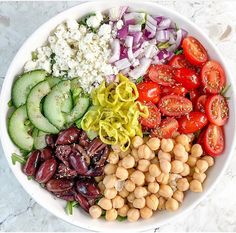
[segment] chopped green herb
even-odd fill
[[[171,45],[167,42],[162,42],[160,43],[156,46],[160,49],[165,49],[169,47]]]
[[[120,221],[121,222],[127,220],[127,217],[123,217],[118,215],[116,220]]]
[[[87,21],[89,17],[94,16],[97,14],[95,13],[92,13],[88,14],[86,16],[82,17],[80,21],[78,23],[79,25],[83,25],[87,27],[89,27],[87,25]]]
[[[9,100],[8,105],[9,108],[13,106],[13,104],[12,100]]]
[[[138,84],[142,82],[143,80],[143,76],[139,77],[136,81],[136,84]]]
[[[72,215],[73,213],[73,208],[78,205],[78,202],[74,201],[68,201],[66,207],[66,211],[68,215]]]
[[[228,91],[230,89],[231,85],[230,84],[226,86],[225,86],[221,92],[220,94],[223,96],[225,96],[225,95]]]
[[[27,176],[28,180],[32,180],[33,178],[33,176]]]
[[[22,149],[20,149],[21,155],[25,158],[27,158],[29,154],[29,152]]]
[[[15,153],[13,153],[11,157],[13,165],[17,164],[15,163],[17,162],[21,163],[23,166],[26,162],[25,158],[21,157],[23,156],[18,155]]]
[[[38,59],[38,53],[35,51],[34,50],[31,54],[32,60],[34,61]]]
[[[177,50],[174,52],[176,56],[177,55],[182,54],[183,53],[183,49],[178,49],[180,50]]]

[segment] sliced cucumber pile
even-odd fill
[[[36,149],[40,149],[38,150],[45,148],[47,146],[46,142],[45,137],[47,134],[47,133],[37,130],[39,129],[34,128],[32,135],[34,140],[34,148]]]

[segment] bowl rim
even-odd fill
[[[145,6],[154,7],[164,11],[166,11],[170,14],[179,18],[186,22],[192,28],[200,34],[211,46],[219,58],[220,58],[221,62],[229,74],[227,78],[230,82],[233,92],[236,93],[236,86],[233,81],[231,71],[225,61],[224,57],[216,46],[209,38],[204,31],[201,30],[199,26],[198,26],[186,17],[182,15],[176,11],[169,8],[153,2],[146,1],[138,2],[130,0],[121,0],[118,2],[115,0],[96,0],[98,1],[80,3],[61,12],[55,15],[48,20],[36,29],[23,43],[15,55],[7,71],[2,87],[0,99],[2,99],[5,93],[6,88],[9,86],[6,80],[8,79],[20,52],[26,44],[30,41],[32,37],[45,27],[49,22],[54,20],[62,15],[66,14],[71,11],[82,6],[89,6],[94,7],[95,4],[110,2],[108,3],[114,3],[114,5],[127,5],[132,7],[132,4],[141,6]],[[206,198],[209,194],[215,187],[218,182],[225,172],[226,168],[227,168],[233,153],[236,143],[236,136],[234,133],[233,138],[233,142],[230,146],[230,151],[228,155],[220,172],[214,181],[210,184],[209,188],[204,191],[205,193],[194,201],[180,213],[176,215],[170,217],[164,220],[157,225],[151,224],[147,224],[142,227],[142,229],[138,229],[133,225],[131,228],[138,231],[150,230],[164,225],[172,220],[177,219],[186,214],[191,210],[197,206],[202,200]],[[105,227],[98,227],[94,228],[92,224],[90,225],[86,225],[81,222],[77,224],[73,221],[60,215],[59,213],[54,213],[42,200],[38,198],[33,196],[31,190],[27,189],[23,181],[17,177],[16,171],[10,162],[7,158],[7,153],[4,142],[5,143],[4,132],[1,126],[0,128],[0,137],[3,149],[4,155],[8,163],[11,170],[18,181],[24,189],[37,203],[48,211],[52,214],[66,222],[81,228],[96,231],[103,231],[108,229],[104,226]],[[0,111],[0,121],[5,123],[4,115]],[[233,94],[233,103],[236,103],[236,96]],[[0,110],[3,106],[3,100],[0,103]],[[234,119],[236,119],[236,112],[233,111],[234,115]],[[118,229],[113,229],[116,231]]]

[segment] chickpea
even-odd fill
[[[165,205],[166,201],[164,197],[160,197],[159,196],[158,201],[159,199],[158,210],[164,210],[165,209]]]
[[[116,153],[120,153],[121,151],[121,149],[119,145],[117,143],[116,145],[112,145],[111,147],[114,152]]]
[[[176,199],[170,198],[166,201],[165,206],[166,210],[171,211],[175,211],[179,208],[179,204],[178,201],[174,200]]]
[[[160,187],[159,192],[160,196],[167,198],[169,198],[173,195],[173,191],[170,186],[165,184],[161,184]]]
[[[148,190],[151,194],[152,193],[156,194],[159,190],[159,184],[156,182],[151,182],[153,183],[149,183],[148,186]]]
[[[130,180],[126,180],[124,184],[125,189],[129,192],[133,192],[135,188],[135,184]]]
[[[196,164],[197,160],[198,159],[192,156],[189,156],[188,159],[187,163],[190,167],[194,167]]]
[[[146,144],[147,144],[152,151],[155,151],[159,149],[160,145],[160,139],[156,137],[152,137],[154,138],[150,138],[147,142]]]
[[[209,167],[213,166],[214,164],[214,158],[210,156],[205,156],[200,159],[202,159],[206,161],[207,161]]]
[[[116,174],[116,177],[122,180],[126,180],[127,179],[129,174],[128,175],[128,171],[124,168],[122,167],[118,167],[115,174]]]
[[[100,199],[98,203],[98,204],[101,208],[105,210],[109,210],[112,209],[112,204],[111,200],[104,197]]]
[[[174,155],[180,158],[184,157],[183,156],[186,152],[185,148],[182,144],[178,143],[174,146],[174,147],[173,151]]]
[[[203,153],[203,152],[202,148],[200,144],[194,144],[191,149],[191,156],[192,156],[196,158],[200,157]]]
[[[104,172],[106,175],[110,175],[115,174],[117,167],[117,165],[115,164],[107,164],[104,169]]]
[[[119,160],[119,155],[118,154],[114,152],[110,152],[109,156],[108,157],[108,162],[111,164],[117,164]]]
[[[158,156],[159,160],[166,160],[170,162],[171,160],[171,154],[169,153],[163,152],[161,149],[158,153]]]
[[[127,198],[128,202],[133,203],[133,202],[135,198],[135,196],[133,192],[131,193],[127,196]]]
[[[192,180],[190,183],[190,190],[193,192],[202,192],[203,188],[202,190],[202,185],[200,181],[196,180]]]
[[[145,208],[140,209],[140,214],[143,219],[147,219],[151,217],[153,215],[153,211],[149,208],[147,207],[143,207]]]
[[[138,149],[138,155],[139,159],[149,159],[151,157],[152,153],[151,149],[146,145],[144,144],[145,145],[141,145]]]
[[[156,176],[156,181],[159,183],[164,184],[168,184],[169,176],[169,174],[161,173],[157,178]]]
[[[104,177],[102,176],[98,176],[93,178],[96,180],[94,181],[98,182],[102,181]]]
[[[179,179],[178,179],[176,183],[177,185],[177,189],[181,191],[187,191],[189,188],[189,183],[187,179],[185,178],[181,178]]]
[[[144,197],[140,197],[142,198],[138,198],[133,201],[133,203],[132,203],[135,208],[140,209],[144,207],[145,207],[146,201]]]
[[[135,160],[133,156],[129,155],[126,156],[126,157],[122,159],[122,166],[127,169],[134,167],[135,163]]]
[[[101,181],[98,183],[98,187],[102,193],[103,193],[106,188],[104,184],[103,185],[103,181]]]
[[[166,174],[170,173],[171,167],[171,163],[169,161],[165,160],[160,160],[160,167],[162,172]]]
[[[91,206],[89,209],[89,213],[93,219],[97,219],[101,216],[102,212],[102,210],[99,206],[95,205]]]
[[[113,199],[117,194],[117,190],[114,188],[110,188],[112,189],[105,189],[104,194],[104,196],[108,199]]]
[[[144,187],[136,187],[134,191],[134,194],[136,198],[140,198],[146,196],[147,194],[147,189]]]
[[[130,147],[129,149],[125,151],[121,151],[119,154],[120,159],[122,159],[126,157],[127,155],[131,153]]]
[[[122,198],[126,198],[129,194],[129,192],[123,187],[121,191],[120,190],[119,194]]]
[[[195,169],[195,172],[199,173],[203,173],[208,169],[208,165],[207,161],[201,159],[197,161]]]
[[[151,164],[149,167],[149,172],[151,176],[156,177],[160,175],[161,173],[161,171],[159,167],[155,164]]]
[[[154,151],[152,151],[149,157],[149,158],[146,159],[151,160],[154,158],[156,157],[154,156],[156,156]]]
[[[181,173],[184,169],[183,163],[181,161],[177,160],[173,160],[171,163],[171,172],[174,173]]]
[[[145,177],[143,173],[143,172],[137,170],[135,171],[131,174],[130,179],[132,182],[139,186],[143,185],[145,181]]]
[[[186,163],[188,160],[188,154],[185,150],[182,154],[175,155],[175,159],[180,161],[184,163]]]
[[[112,199],[112,204],[113,208],[118,209],[116,208],[121,208],[124,204],[124,200],[121,196],[117,195],[116,197]]]
[[[131,154],[135,160],[136,163],[139,159],[138,152],[138,150],[136,148],[133,148],[131,152]]]
[[[107,210],[105,215],[105,219],[108,221],[112,221],[116,220],[118,214],[116,210],[114,209],[109,209],[111,210]]]
[[[159,203],[159,201],[157,197],[155,196],[157,195],[152,194],[151,195],[146,197],[146,203],[147,207],[155,211],[156,210],[157,210]]]
[[[115,176],[113,175],[108,175],[104,177],[103,182],[103,183],[107,189],[112,188],[114,187],[117,180]]]
[[[170,139],[164,139],[164,137],[161,141],[161,148],[163,152],[171,152],[173,150],[174,144],[172,140]]]
[[[177,141],[175,142],[182,144],[184,147],[189,145],[190,140],[188,136],[184,134],[180,134],[182,135],[178,135],[175,140]]]
[[[150,162],[151,161],[144,159],[142,159],[138,161],[138,164],[137,169],[143,172],[147,172],[149,168]]]
[[[195,137],[194,133],[185,134],[188,136],[188,137],[191,143],[193,141]]]
[[[182,176],[186,176],[190,174],[190,168],[188,164],[184,163],[183,165],[184,169],[183,170],[180,174]]]
[[[203,183],[206,178],[206,174],[204,173],[196,173],[196,171],[193,175],[193,179],[197,180],[202,183]]]
[[[183,202],[184,194],[182,191],[178,190],[176,190],[173,195],[173,198],[179,202],[182,203]]]
[[[143,138],[140,137],[140,136],[136,136],[132,138],[132,144],[134,148],[138,148],[139,147],[144,143]]]
[[[158,164],[159,162],[159,160],[157,156],[155,156],[151,161],[150,159],[151,164]]]
[[[133,209],[129,209],[127,213],[127,217],[128,221],[133,222],[137,221],[140,217],[140,213],[138,209],[132,208]]]
[[[126,203],[125,205],[117,210],[119,216],[124,217],[128,216],[127,215],[128,209],[129,211],[129,207]]]
[[[149,172],[146,172],[145,175],[145,180],[147,183],[154,182],[155,182],[155,177],[151,176]],[[150,169],[151,164],[149,167]]]

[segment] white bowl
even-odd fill
[[[65,212],[65,208],[66,202],[58,199],[53,196],[34,181],[29,181],[22,172],[19,164],[13,166],[11,160],[11,154],[19,151],[9,138],[7,130],[8,104],[7,104],[11,97],[11,90],[12,84],[16,76],[22,72],[22,68],[24,64],[31,56],[31,52],[42,45],[46,40],[50,32],[60,23],[69,18],[73,18],[77,19],[93,11],[99,10],[103,11],[109,8],[119,5],[129,5],[132,10],[144,11],[154,15],[163,15],[169,17],[176,22],[179,26],[184,28],[192,35],[199,39],[207,49],[211,58],[220,62],[226,72],[228,83],[233,84],[233,77],[229,72],[222,56],[215,46],[202,31],[202,30],[190,21],[176,12],[153,3],[126,1],[95,1],[76,6],[65,11],[57,15],[44,24],[33,33],[25,42],[20,49],[13,60],[7,72],[2,89],[0,108],[0,119],[1,125],[0,129],[2,145],[5,153],[6,158],[14,174],[24,188],[39,204],[58,217],[77,226],[91,230],[100,231],[122,231],[133,230],[137,231],[146,230],[158,227],[183,215],[189,210],[194,208],[213,188],[223,173],[231,157],[235,143],[235,111],[233,106],[236,104],[235,97],[235,89],[233,85],[228,93],[229,98],[230,118],[225,128],[226,146],[224,153],[217,159],[215,164],[208,173],[207,179],[204,183],[204,191],[201,193],[194,193],[188,192],[183,203],[177,212],[172,213],[166,212],[158,212],[153,217],[148,220],[140,220],[134,223],[124,222],[106,222],[103,220],[92,220],[84,211],[79,208],[74,210],[74,215],[68,216]]]

